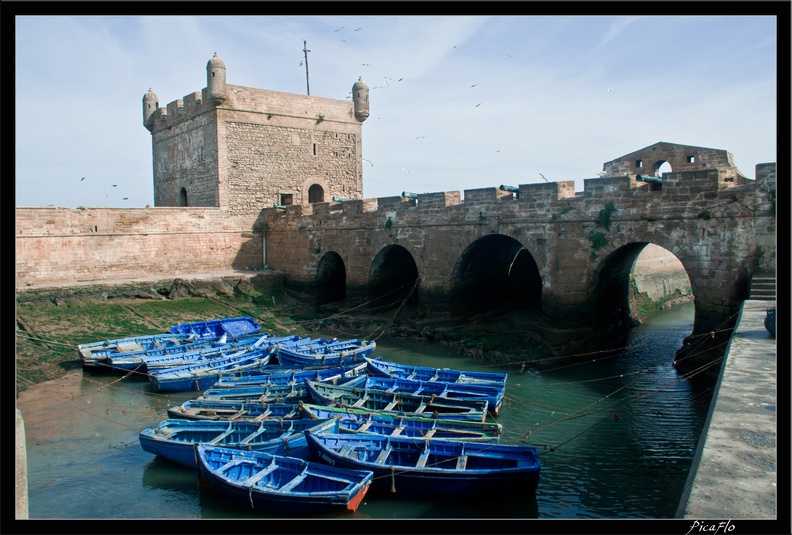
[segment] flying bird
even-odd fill
[[[335,32],[339,32],[341,30],[345,28],[343,27],[336,29]]]
[[[358,29],[353,30],[357,32],[358,31],[362,30],[362,28],[356,28]]]
[[[475,106],[476,107],[478,107],[482,104],[480,103]]]
[[[607,88],[608,92],[612,92],[614,93],[616,92],[615,89],[614,89],[610,87]]]
[[[416,139],[421,139],[428,138],[428,136],[420,136],[416,137]]]
[[[111,185],[111,187],[115,187],[114,188],[118,186],[116,184],[112,184],[114,185]]]
[[[371,161],[364,158],[362,158],[362,161],[369,163],[373,168],[373,163]]]
[[[471,84],[471,88],[475,87],[479,84],[473,84],[472,86]]]
[[[541,173],[538,174],[547,182],[549,182],[547,178]]]
[[[371,65],[367,63],[363,63],[365,64],[362,64],[362,66],[366,67]]]
[[[409,170],[403,167],[402,166],[402,170],[407,172],[409,175],[410,171]]]
[[[128,200],[128,197],[125,197],[121,200]]]
[[[82,177],[80,180],[80,181],[84,181],[86,177]]]
[[[511,55],[507,54],[495,54],[500,56],[503,57],[512,57]]]

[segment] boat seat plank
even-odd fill
[[[288,492],[298,485],[307,477],[307,473],[303,472],[290,481],[279,489],[277,490],[280,492]]]
[[[386,405],[384,409],[384,410],[389,411],[394,410],[397,405],[398,405],[398,400],[394,400]]]
[[[382,450],[375,461],[375,463],[380,464],[384,463],[384,462],[392,451],[392,447],[388,446]]]
[[[416,464],[417,469],[418,468],[424,468],[425,466],[430,453],[430,450],[427,446],[422,452]]]
[[[368,400],[369,399],[367,395],[365,395],[356,401],[352,405],[353,408],[358,408],[363,407]]]
[[[350,443],[348,443],[343,446],[340,451],[339,450],[340,455],[347,456],[354,450],[354,445]]]
[[[270,415],[271,415],[272,411],[268,409],[261,414],[255,418],[255,421],[259,421],[267,419]]]
[[[372,426],[373,422],[371,421],[367,421],[357,430],[360,432],[364,432],[366,431]]]
[[[243,484],[246,486],[252,486],[265,477],[277,469],[278,467],[276,463],[272,462],[271,464],[246,480]]]
[[[466,467],[467,459],[467,455],[460,455],[457,460],[456,470],[464,470]]]
[[[233,430],[227,430],[222,433],[207,443],[210,445],[215,445],[221,442],[224,438],[228,437],[232,432],[233,434]]]
[[[231,468],[232,468],[237,465],[239,465],[245,462],[247,462],[243,459],[232,459],[227,463],[219,468],[217,471],[219,473],[224,473]]]

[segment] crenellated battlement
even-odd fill
[[[435,216],[440,212],[463,213],[476,217],[482,212],[517,215],[541,219],[568,213],[573,205],[579,213],[594,214],[608,203],[626,213],[650,213],[659,209],[699,213],[702,205],[719,198],[751,197],[757,186],[770,181],[775,182],[775,164],[761,164],[757,169],[757,179],[740,185],[730,180],[733,174],[729,169],[704,169],[663,174],[661,188],[637,179],[635,175],[584,179],[584,191],[574,192],[574,181],[522,184],[510,191],[491,187],[445,192],[417,193],[404,192],[399,196],[315,203],[263,209],[264,220],[306,221],[329,218],[348,218],[369,214],[374,218],[392,217],[398,214],[408,215],[413,220]]]
[[[153,132],[172,127],[183,122],[189,121],[215,106],[205,98],[206,89],[205,88],[200,92],[194,92],[174,101],[168,103],[166,107],[160,107],[152,114],[153,124]]]

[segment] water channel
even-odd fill
[[[439,519],[443,518],[540,519],[661,519],[674,518],[709,405],[711,390],[697,381],[683,381],[672,365],[675,352],[692,329],[694,305],[682,305],[664,311],[632,331],[625,349],[614,356],[534,372],[488,365],[454,354],[442,345],[379,340],[376,354],[386,360],[437,367],[508,372],[507,398],[498,420],[505,428],[503,442],[536,444],[541,450],[542,473],[535,497],[494,496],[462,503],[418,502],[398,497],[367,498],[352,518],[369,519]],[[148,381],[77,372],[70,385],[39,389],[34,411],[20,403],[26,427],[30,519],[257,519],[248,511],[230,507],[210,489],[199,484],[195,471],[165,461],[140,449],[137,433],[165,418],[167,408],[198,396],[195,392],[168,396],[149,392]]]

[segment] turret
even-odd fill
[[[353,85],[352,92],[353,98],[355,119],[362,124],[369,116],[369,89],[359,76],[359,80]]]
[[[143,111],[143,124],[150,132],[153,128],[154,121],[153,116],[154,112],[158,109],[158,97],[152,91],[150,87],[149,89],[143,97],[142,101]]]
[[[222,104],[226,98],[226,67],[223,61],[214,52],[214,55],[207,64],[207,83],[208,97],[216,105]]]

